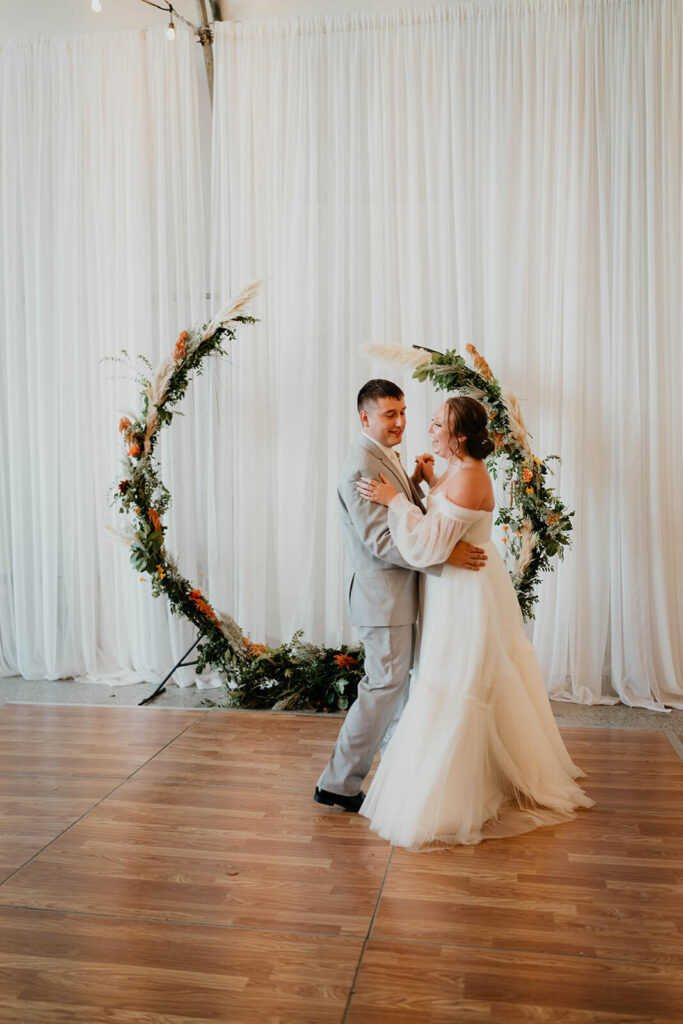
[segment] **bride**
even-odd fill
[[[448,461],[444,475],[436,477],[431,455],[418,459],[417,474],[430,486],[426,515],[381,476],[379,482],[363,477],[356,486],[363,497],[387,506],[391,536],[405,559],[418,568],[443,562],[459,539],[484,547],[489,557],[484,568],[473,574],[445,565],[441,576],[426,576],[421,615],[420,651],[408,702],[360,811],[381,836],[408,849],[437,848],[454,844],[475,844],[486,838],[509,836],[573,818],[575,808],[594,805],[574,780],[585,774],[570,759],[554,720],[532,645],[526,639],[515,591],[504,563],[491,539],[494,499],[491,480],[483,460],[492,450],[485,407],[471,397],[456,397],[439,406],[429,429],[433,452]]]

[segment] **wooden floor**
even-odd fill
[[[573,822],[513,839],[421,855],[394,850],[370,833],[365,819],[314,804],[311,793],[338,731],[339,718],[242,712],[6,705],[0,708],[0,1021],[18,1024],[183,1024],[194,1022],[353,1024],[471,1022],[586,1024],[683,1021],[683,766],[662,732],[568,728],[563,734],[571,753],[590,776],[587,788],[598,804]]]

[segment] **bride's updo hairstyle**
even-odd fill
[[[488,433],[488,416],[485,408],[480,402],[473,398],[465,396],[447,398],[445,403],[447,416],[447,422],[452,442],[455,443],[454,454],[458,454],[459,443],[457,439],[458,435],[465,435],[467,453],[475,459],[482,460],[494,451],[495,446]]]

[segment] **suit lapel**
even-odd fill
[[[416,505],[424,512],[426,511],[423,502],[423,496],[417,487],[413,484],[412,479],[408,478],[409,483],[412,494],[412,498]]]
[[[419,494],[405,471],[402,472],[392,460],[388,459],[382,450],[370,439],[365,435],[361,435],[360,444],[374,455],[379,460],[394,484],[403,493],[424,512],[424,508]]]
[[[410,498],[411,501],[414,500],[406,478],[393,461],[387,458],[378,448],[377,453],[379,459],[382,463],[388,473],[406,496]]]

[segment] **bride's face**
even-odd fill
[[[457,453],[458,441],[461,445],[466,439],[465,434],[458,434],[457,439],[452,436],[446,414],[445,403],[435,411],[428,431],[432,436],[432,452],[444,459],[462,458],[462,448],[460,457]]]
[[[444,458],[449,458],[452,454],[450,433],[446,416],[446,407],[443,403],[435,412],[428,431],[432,438],[432,450],[434,454]]]

